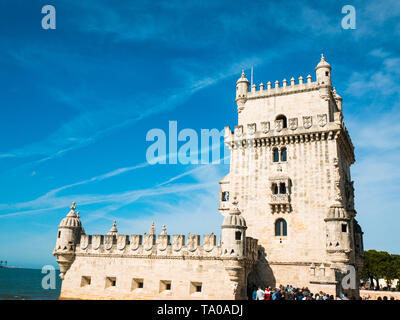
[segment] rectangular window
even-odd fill
[[[226,192],[222,192],[222,201],[229,201],[229,192],[225,191]]]
[[[200,282],[190,282],[190,294],[200,294],[202,291],[202,283]]]
[[[240,231],[236,231],[235,234],[235,240],[241,240],[241,232]]]
[[[91,284],[91,277],[89,276],[82,276],[81,279],[81,285],[79,286],[83,287],[88,286]]]
[[[286,187],[285,183],[280,183],[280,194],[286,194]]]
[[[142,289],[144,286],[144,279],[140,278],[134,278],[132,281],[132,285],[131,289],[133,290],[138,289]]]
[[[105,287],[107,288],[111,287],[115,287],[116,285],[116,277],[108,277],[107,276],[106,281]]]
[[[347,232],[347,224],[342,224],[342,232]]]
[[[167,291],[171,291],[172,287],[171,282],[170,280],[161,280],[160,283],[160,292]]]
[[[58,237],[59,239],[61,235],[61,231],[58,231]]]

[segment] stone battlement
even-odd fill
[[[76,253],[82,255],[88,254],[103,255],[112,255],[141,256],[164,257],[201,257],[205,258],[210,257],[214,258],[218,257],[225,258],[241,258],[245,257],[251,260],[257,259],[257,240],[246,236],[246,247],[244,255],[240,257],[239,256],[223,255],[221,245],[216,243],[216,237],[213,233],[205,235],[204,234],[202,244],[200,240],[200,235],[172,235],[172,240],[170,235],[164,234],[157,235],[144,233],[143,235],[133,234],[131,236],[118,234],[116,235],[81,235],[80,242],[76,248]]]
[[[251,90],[247,95],[246,99],[250,99],[273,96],[296,93],[306,91],[314,90],[318,90],[319,88],[328,87],[328,85],[324,85],[320,84],[316,81],[312,82],[311,75],[307,75],[307,82],[304,82],[303,76],[298,78],[298,84],[295,83],[295,79],[293,77],[290,79],[290,83],[284,78],[281,84],[277,79],[275,82],[273,88],[271,82],[267,83],[266,88],[262,82],[257,89],[256,83],[252,85]]]

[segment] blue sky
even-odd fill
[[[13,265],[40,267],[46,264],[56,265],[52,255],[58,224],[68,211],[72,200],[76,201],[87,233],[106,233],[117,218],[120,233],[144,233],[154,219],[158,230],[166,223],[168,233],[218,233],[221,219],[217,210],[218,182],[229,170],[228,165],[146,165],[146,151],[151,143],[146,140],[146,133],[155,127],[168,131],[169,121],[177,120],[179,129],[191,128],[197,131],[235,125],[237,117],[234,99],[235,83],[243,68],[247,70],[254,64],[254,81],[258,84],[311,74],[315,80],[314,68],[323,53],[332,67],[333,83],[343,100],[345,121],[355,146],[356,162],[352,168],[358,217],[364,231],[365,248],[399,253],[398,215],[400,187],[400,114],[399,110],[400,74],[399,38],[400,32],[400,3],[396,1],[251,1],[74,1],[4,1],[0,5],[0,108],[0,257]],[[355,31],[341,29],[341,8],[347,4],[354,5],[357,16]],[[47,4],[55,5],[57,30],[43,30],[41,8]]]

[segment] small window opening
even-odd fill
[[[236,231],[235,236],[235,240],[241,240],[241,235],[242,235],[240,231]]]
[[[280,189],[279,187],[280,191],[280,194],[286,194],[286,187],[285,183],[280,183]]]
[[[347,232],[347,224],[342,224],[342,232]]]

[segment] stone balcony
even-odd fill
[[[290,199],[290,195],[288,194],[272,194],[270,198],[269,204],[270,204],[272,214],[273,213],[289,213],[291,210]]]

